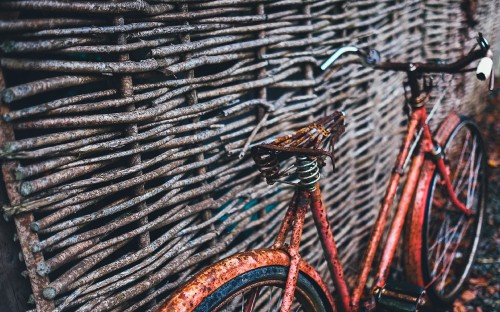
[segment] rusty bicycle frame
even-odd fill
[[[468,55],[454,63],[448,64],[438,64],[379,62],[370,65],[376,69],[400,71],[406,72],[410,91],[409,102],[411,110],[408,126],[402,145],[391,175],[389,184],[369,241],[355,289],[351,294],[348,289],[331,227],[327,217],[327,211],[323,201],[319,181],[309,188],[297,187],[281,224],[276,240],[271,248],[244,252],[214,265],[202,272],[200,276],[185,288],[182,294],[175,292],[160,310],[165,311],[189,310],[189,306],[196,306],[214,289],[222,284],[221,276],[230,273],[234,276],[263,265],[283,265],[289,268],[284,295],[281,306],[281,312],[290,312],[299,272],[303,272],[316,281],[325,292],[331,305],[344,312],[358,311],[362,295],[378,248],[385,228],[389,212],[394,200],[401,178],[410,157],[411,163],[403,189],[384,247],[371,292],[374,296],[385,287],[389,271],[405,221],[406,216],[417,189],[418,180],[422,171],[430,169],[423,166],[426,156],[431,156],[438,171],[443,178],[451,203],[467,216],[471,212],[456,196],[442,155],[439,138],[435,139],[429,130],[427,113],[425,107],[432,86],[424,83],[423,89],[418,81],[426,73],[454,73],[470,70],[464,68],[474,60],[484,57],[489,50],[489,44],[482,45],[478,40],[481,49],[471,51]],[[307,208],[311,210],[336,292],[336,300],[331,295],[316,271],[302,260],[299,249]],[[314,148],[309,150],[297,148],[273,146],[266,144],[253,148],[252,153],[258,153],[260,148],[276,150],[290,155],[318,159],[322,156],[332,156],[332,154]],[[259,291],[253,291],[250,295],[245,307],[245,312],[252,311]],[[455,124],[445,122],[440,131],[451,132]],[[242,265],[233,260],[239,257],[247,257],[253,259]],[[355,47],[345,47],[343,52],[359,52]],[[418,144],[412,157],[411,145],[414,141]],[[211,284],[210,291],[205,287],[200,288],[200,283]],[[424,298],[419,297],[419,304],[424,304]],[[290,242],[286,243],[287,237],[291,231]],[[342,52],[332,56],[337,59]],[[184,308],[171,309],[175,306]]]

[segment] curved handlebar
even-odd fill
[[[324,71],[325,70],[329,67],[342,55],[346,53],[355,53],[359,55],[360,51],[357,47],[353,46],[346,46],[338,49],[325,61],[321,64],[320,68]]]
[[[371,50],[367,53],[354,46],[350,46],[342,47],[337,50],[324,62],[320,66],[322,70],[325,70],[333,64],[342,55],[348,53],[355,53],[360,57],[362,62],[366,65],[374,67],[375,69],[401,71],[417,73],[454,73],[459,71],[475,60],[489,56],[492,54],[487,41],[480,32],[477,39],[480,49],[473,50],[464,57],[450,64],[424,63],[418,63],[386,62],[380,62],[380,53],[375,50]]]
[[[322,70],[326,69],[330,66],[342,55],[348,53],[355,53],[361,58],[362,62],[368,66],[373,66],[380,62],[381,57],[378,51],[373,49],[368,51],[367,53],[360,49],[354,46],[346,46],[338,49],[320,66]]]

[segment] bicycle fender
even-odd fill
[[[404,245],[406,250],[404,259],[405,271],[409,272],[408,277],[410,282],[420,286],[425,286],[421,270],[419,269],[423,260],[421,247],[422,245],[422,237],[421,233],[424,225],[426,201],[428,196],[429,189],[428,188],[434,175],[436,168],[435,162],[431,159],[426,159],[423,164],[419,179],[417,183],[416,190],[411,208],[408,213],[405,233],[404,238]],[[435,141],[442,147],[447,139],[451,133],[461,121],[461,117],[454,113],[451,113],[441,124],[434,136]]]
[[[238,253],[206,268],[201,271],[185,284],[169,296],[165,303],[156,311],[161,312],[186,312],[191,311],[197,307],[205,298],[225,283],[239,275],[251,270],[262,267],[274,265],[281,266],[290,266],[290,256],[285,251],[267,248]],[[335,307],[334,300],[318,273],[308,264],[302,259],[299,264],[299,270],[320,286],[331,306]]]

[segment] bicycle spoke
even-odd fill
[[[462,173],[467,171],[474,157],[474,153],[476,149],[476,141],[474,141],[472,149],[469,155],[472,155],[468,159],[463,168],[459,168],[463,162],[463,157],[467,148],[469,144],[469,133],[467,133],[467,137],[463,146],[461,155],[457,163],[457,168],[454,170],[458,176],[459,177],[455,176],[455,183],[453,183],[453,188],[456,189],[460,188],[460,187],[463,182],[464,178],[462,174]]]
[[[245,290],[228,299],[228,301],[217,309],[218,312],[249,312],[256,311],[279,312],[281,308],[281,304],[284,296],[284,283],[277,285],[266,285]],[[300,299],[294,298],[290,311],[306,311]]]
[[[457,241],[457,242],[451,253],[448,254],[445,250],[445,254],[447,254],[448,261],[445,263],[445,267],[443,268],[443,272],[441,276],[441,285],[443,286],[436,289],[440,290],[444,290],[447,281],[449,276],[449,273],[456,257],[457,251],[459,246],[460,246],[459,242],[461,241],[464,234],[467,231],[469,223],[466,223],[466,226],[463,226],[459,236],[458,235],[458,239],[454,240]],[[455,227],[458,228],[458,225]]]
[[[430,246],[429,246],[428,250],[432,252],[436,248],[438,248],[440,243],[441,243],[437,238],[434,243]],[[438,234],[437,232],[436,237],[440,237],[442,232],[445,232],[443,228],[443,226],[442,225],[439,229]],[[434,237],[434,235],[431,235],[431,237]],[[444,223],[443,224],[444,226]]]
[[[476,140],[474,140],[473,145],[473,149],[471,157],[471,164],[469,168],[469,172],[467,190],[467,205],[469,205],[471,190],[472,186],[473,188],[473,182],[472,184],[471,179],[474,179],[475,164],[476,164],[475,160],[476,154],[474,153],[476,149],[476,144],[477,144]]]
[[[241,296],[241,312],[244,312],[245,304],[244,305],[245,301],[244,299],[245,295],[244,297],[245,292],[243,292]]]
[[[255,305],[256,305],[256,301],[260,294],[261,288],[259,287],[254,289],[250,292],[250,293],[248,301],[244,306],[244,312],[250,312],[254,311]]]
[[[457,173],[460,174],[459,178],[453,187],[453,188],[457,194],[460,194],[461,190],[463,190],[465,179],[466,181],[465,177],[467,174],[467,173],[473,165],[472,164],[472,160],[470,157],[469,159],[465,165],[462,169],[462,170]]]
[[[272,298],[273,291],[271,291],[271,293],[269,297],[269,300],[268,307],[271,307],[272,305],[271,306]]]
[[[446,218],[446,220],[440,228],[439,234],[441,233],[445,233],[440,240],[441,235],[439,235],[433,245],[429,246],[429,251],[431,251],[438,246],[443,245],[442,253],[438,252],[442,249],[436,249],[436,253],[434,253],[437,260],[435,262],[434,268],[432,274],[434,276],[436,276],[441,263],[446,263],[446,261],[442,261],[446,256],[450,247],[455,241],[460,242],[464,233],[464,230],[461,231],[460,235],[457,236],[457,232],[458,232],[460,228],[465,228],[461,225],[465,224],[462,222],[467,219],[462,215],[456,225],[450,228],[449,225],[450,225],[449,218]]]
[[[436,249],[437,253],[435,255],[436,261],[435,259],[434,267],[432,272],[432,276],[436,276],[442,259],[445,255],[448,243],[448,238],[449,234],[451,234],[448,228],[448,219],[447,217],[441,228],[442,230],[438,233],[443,233],[444,231],[444,234],[441,240],[438,236],[436,240],[437,247],[443,247],[442,249],[440,248]]]
[[[478,178],[480,173],[479,172],[481,166],[482,160],[482,153],[480,153],[478,158],[477,165],[471,174],[472,175],[468,178],[472,180],[472,181],[468,182],[471,184],[470,191],[469,193],[468,191],[468,200],[467,205],[468,207],[472,207],[474,206],[474,202],[473,202],[476,198],[476,190],[478,185],[477,184]]]
[[[470,135],[468,131],[465,139],[464,140],[464,144],[463,144],[461,149],[460,156],[458,159],[457,164],[457,166],[461,166],[460,165],[463,161],[463,159],[469,143],[469,137]],[[456,172],[458,169],[460,168],[456,168]],[[457,181],[456,177],[454,180]]]
[[[236,309],[239,305],[239,301],[243,300],[244,302],[244,296],[245,292],[244,292],[238,296],[234,297],[230,304],[231,311],[236,311]],[[241,300],[238,298],[241,297]]]
[[[276,312],[278,312],[281,308],[282,300],[283,298],[280,293],[280,299],[279,299],[277,304],[276,307]]]
[[[280,304],[282,296],[283,290],[282,292],[281,288],[279,292],[275,298],[272,302],[271,308],[273,309],[269,311],[275,312],[278,312],[280,310],[281,304]]]

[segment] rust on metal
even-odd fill
[[[290,257],[284,250],[266,249],[262,249],[244,252],[235,256],[225,259],[215,265],[203,270],[170,296],[164,304],[159,308],[158,312],[176,311],[181,312],[186,311],[191,311],[201,303],[201,301],[223,284],[229,280],[249,270],[272,265],[289,266],[290,262]],[[318,273],[309,265],[301,260],[298,267],[300,271],[304,273],[320,286],[325,293],[329,294],[325,285],[322,281]],[[332,297],[328,295],[329,303],[334,307],[334,301]]]
[[[293,226],[291,236],[290,245],[287,249],[287,252],[290,256],[290,261],[287,278],[285,285],[285,291],[280,309],[281,312],[289,312],[293,301],[299,270],[299,266],[301,259],[299,252],[299,248],[304,224],[305,215],[310,202],[309,192],[301,190],[297,195],[295,203],[296,207],[295,210]]]
[[[436,167],[435,163],[430,159],[426,159],[422,165],[422,169],[415,192],[415,197],[413,201],[409,212],[412,222],[408,222],[406,226],[404,239],[406,251],[404,260],[405,270],[409,272],[408,276],[411,283],[424,287],[424,279],[422,275],[422,270],[419,269],[424,259],[422,259],[422,250],[416,247],[423,245],[417,241],[422,239],[422,233],[424,225],[425,211],[425,207],[427,203],[428,188],[434,175]],[[460,117],[456,113],[451,113],[442,123],[434,136],[434,140],[442,147],[445,143],[444,141],[452,132],[460,121]]]
[[[28,249],[22,249],[26,262],[35,257],[28,269],[37,305],[45,303],[39,295],[41,277],[34,271],[47,265],[55,296],[50,302],[58,310],[105,311],[152,310],[201,267],[245,249],[272,245],[293,190],[279,185],[269,187],[253,172],[249,151],[255,145],[272,140],[287,131],[296,131],[339,108],[346,111],[353,126],[337,148],[341,171],[325,174],[322,181],[325,203],[349,214],[348,221],[342,223],[345,213],[332,214],[330,222],[344,224],[346,248],[339,249],[339,260],[355,264],[372,224],[372,203],[380,201],[400,139],[403,113],[394,103],[403,102],[403,92],[381,93],[399,82],[384,73],[358,69],[347,60],[334,80],[313,68],[346,38],[336,30],[347,24],[362,38],[369,35],[383,16],[397,16],[383,26],[386,33],[397,33],[397,40],[405,40],[424,29],[427,17],[446,27],[437,27],[422,49],[375,38],[374,47],[398,55],[442,55],[443,47],[453,46],[448,57],[461,53],[449,32],[466,33],[447,24],[457,8],[436,4],[393,5],[388,2],[352,2],[333,5],[326,1],[267,1],[243,0],[183,1],[165,3],[146,1],[68,1],[52,0],[28,1],[0,1],[1,62],[6,82],[1,118],[15,134],[0,145],[0,159],[11,166],[2,171],[11,195],[19,197],[5,204],[2,211],[16,219],[30,214],[34,218],[18,224],[30,235]],[[303,249],[320,248],[311,221],[305,220]],[[485,1],[478,3],[478,22],[500,21]],[[302,142],[327,134],[319,127],[310,127]],[[457,103],[456,92],[448,94],[446,112]],[[312,150],[306,157],[322,162],[325,155]],[[450,82],[459,91],[466,85],[461,76]],[[321,253],[308,252],[312,263],[323,259]],[[383,143],[378,132],[370,129],[384,129]],[[371,201],[354,200],[372,195]],[[408,27],[400,31],[402,22]]]
[[[401,176],[398,172],[393,172],[391,176],[388,188],[371,234],[369,243],[364,255],[361,272],[359,274],[358,281],[352,295],[351,301],[351,305],[354,311],[358,308],[359,302],[363,293],[370,270],[385,227],[387,217],[393,202]],[[406,158],[413,138],[415,135],[417,127],[423,122],[420,116],[420,111],[417,111],[412,114],[404,140],[398,157],[394,166],[397,170],[402,170]]]
[[[411,203],[421,168],[424,161],[424,154],[421,150],[413,159],[404,189],[396,211],[397,211],[391,226],[382,256],[376,278],[376,286],[381,288],[385,285],[387,276],[389,272],[389,268],[395,253],[398,244],[399,238],[405,222],[406,214]]]
[[[296,205],[296,200],[298,196],[298,192],[294,192],[294,194],[290,202],[284,218],[281,223],[278,234],[272,247],[274,249],[279,249],[283,247],[289,231],[292,225],[296,211],[297,203]]]
[[[277,180],[285,175],[280,169],[279,161],[295,156],[307,156],[319,160],[322,166],[323,162],[319,156],[326,156],[330,157],[334,167],[334,155],[333,153],[334,145],[345,131],[344,116],[342,112],[333,112],[333,113],[318,120],[318,121],[298,130],[294,134],[282,136],[277,138],[270,143],[260,144],[252,148],[252,156],[259,170],[269,184],[273,184]]]
[[[327,217],[327,212],[322,197],[319,185],[318,183],[315,191],[311,195],[311,210],[319,236],[334,285],[337,293],[337,297],[340,302],[338,308],[346,312],[351,311],[349,290],[346,283],[342,264],[339,259],[337,248],[331,227]]]

